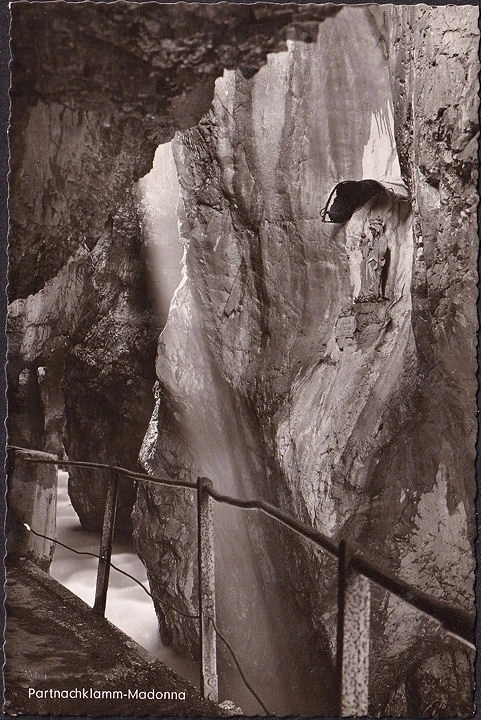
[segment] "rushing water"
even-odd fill
[[[170,648],[163,645],[160,639],[157,620],[151,599],[141,588],[130,579],[111,569],[106,609],[106,618],[180,675],[198,687],[199,683],[199,664],[182,658]],[[97,568],[98,562],[96,558],[76,554],[65,548],[57,545],[50,572],[55,579],[91,606],[94,600]],[[66,472],[59,471],[57,510],[57,539],[77,550],[99,553],[99,537],[97,533],[83,530],[70,501],[67,490],[68,476]],[[145,586],[149,587],[145,568],[129,542],[116,542],[113,547],[112,562],[142,582]]]
[[[181,676],[199,688],[199,663],[183,657],[161,642],[157,620],[151,599],[138,585],[111,568],[106,608],[106,618]],[[92,607],[94,601],[97,569],[98,562],[96,558],[76,554],[61,546],[57,545],[50,571],[51,576]],[[58,540],[77,550],[95,553],[99,553],[99,534],[82,529],[68,495],[68,472],[58,471],[57,517],[56,536]],[[131,543],[115,541],[112,552],[112,563],[131,574],[149,588],[149,584],[144,566],[137,555]],[[237,671],[231,668],[227,674],[232,695],[238,702],[242,701],[246,707],[253,706],[253,712],[258,712],[259,707],[241,681]]]

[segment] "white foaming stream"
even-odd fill
[[[180,656],[170,648],[161,643],[157,620],[151,599],[141,588],[128,578],[111,569],[106,610],[106,618],[180,675],[195,685],[199,686],[199,671],[197,663]],[[97,567],[97,558],[76,555],[65,548],[57,545],[50,571],[52,577],[92,607],[94,601]],[[68,473],[59,470],[57,510],[57,539],[77,550],[99,553],[99,537],[96,533],[82,530],[67,493]],[[113,545],[112,562],[139,580],[149,589],[149,584],[144,566],[129,543],[117,543]]]

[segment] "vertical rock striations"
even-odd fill
[[[389,57],[395,102],[396,137],[405,179],[413,195],[413,226],[415,246],[412,291],[412,325],[416,346],[417,371],[411,401],[417,416],[411,431],[409,458],[416,496],[410,503],[404,499],[411,526],[400,554],[400,575],[438,597],[469,609],[473,607],[475,517],[474,512],[475,487],[474,476],[476,426],[477,237],[478,89],[478,8],[430,8],[421,5],[413,7],[391,7],[386,16],[389,33]],[[413,641],[406,629],[405,611],[391,601],[387,609],[390,634],[402,638],[406,648],[401,656],[406,668],[405,691],[409,714],[461,715],[472,712],[472,656],[457,643],[453,645],[434,628],[429,628],[430,641],[421,646],[414,643],[419,621],[410,625]],[[396,457],[389,453],[388,463]]]
[[[473,600],[476,284],[477,10],[470,7],[367,7],[103,3],[13,3],[13,55],[9,348],[10,442],[82,458],[134,466],[138,457],[149,472],[187,479],[208,475],[219,490],[241,497],[261,496],[335,538],[356,543],[382,567],[435,596],[470,610]],[[252,679],[261,678],[263,700],[276,713],[336,713],[334,675],[336,579],[334,562],[288,531],[254,514],[215,506],[218,622]],[[472,713],[472,658],[469,651],[405,605],[375,589],[371,665],[370,712],[376,714],[451,715]],[[195,615],[197,602],[195,496],[187,490],[162,490],[146,485],[123,492],[118,525],[129,532],[131,504],[137,548],[147,567],[163,637],[191,655],[198,651],[197,625],[168,607]],[[173,148],[180,187],[179,232],[184,251],[183,274],[154,354],[167,303],[157,279],[146,279],[146,267],[160,275],[153,241],[142,236],[134,183],[151,168],[155,147],[173,139]],[[319,212],[336,182],[364,178],[407,185],[411,202],[375,196],[343,226],[321,223]],[[54,499],[54,479],[14,468],[8,521],[17,528]],[[69,491],[84,526],[99,527],[104,489],[98,479],[72,472]],[[238,682],[229,657],[221,655],[221,690],[253,714],[260,709]],[[377,250],[369,245],[374,217],[381,218]],[[171,204],[172,188],[159,196]]]
[[[12,87],[9,266],[10,336],[9,366],[10,442],[63,452],[63,444],[78,459],[118,461],[134,467],[152,404],[151,389],[158,322],[153,320],[151,299],[146,295],[142,248],[131,193],[134,183],[150,169],[156,146],[171,139],[176,130],[194,125],[210,107],[215,80],[226,66],[241,66],[252,75],[265,61],[266,53],[285,46],[285,36],[313,39],[320,21],[339,12],[334,6],[304,7],[293,5],[226,6],[127,3],[97,4],[22,2],[12,4]],[[84,525],[98,528],[102,512],[103,483],[100,477],[72,475],[71,495]],[[120,525],[128,530],[133,493],[121,497]],[[57,393],[40,391],[38,369],[46,367],[42,377]],[[52,308],[52,322],[44,316],[46,307]],[[76,279],[72,262],[82,266]]]
[[[155,376],[153,370],[155,344],[160,328],[153,309],[145,271],[141,241],[141,231],[137,214],[137,200],[135,194],[129,192],[124,203],[112,217],[104,234],[91,253],[98,306],[96,320],[70,352],[66,361],[64,375],[66,428],[65,443],[69,457],[94,459],[135,469],[141,443],[153,406],[151,395]],[[92,479],[92,471],[72,467],[69,474],[69,495],[84,527],[98,528],[102,520],[105,495],[105,487],[99,476]],[[119,489],[117,528],[119,532],[129,534],[131,530],[130,516],[136,489],[134,483],[122,482]]]
[[[472,608],[473,588],[476,282],[475,178],[476,70],[474,59],[459,60],[476,31],[474,10],[467,9],[460,24],[445,10],[421,8],[344,8],[334,21],[321,26],[315,45],[291,44],[288,52],[273,55],[253,79],[229,72],[218,81],[212,109],[195,128],[177,135],[174,145],[181,188],[180,229],[186,250],[184,278],[177,291],[158,347],[156,407],[140,454],[145,467],[176,477],[210,476],[219,490],[243,497],[261,496],[334,537],[354,541],[384,569],[453,604]],[[330,677],[335,638],[335,570],[330,560],[275,525],[250,514],[217,508],[219,621],[254,677],[262,672],[265,696],[277,713],[333,711],[333,697],[318,681]],[[472,658],[463,647],[395,599],[377,592],[375,599],[371,694],[372,713],[465,714],[472,710]],[[140,489],[134,515],[135,537],[155,592],[187,612],[196,609],[196,582],[188,556],[195,547],[193,499],[188,493]],[[344,226],[322,224],[318,212],[338,180],[369,178],[400,183],[398,148],[403,175],[412,195],[413,216],[405,203],[375,197]],[[363,236],[373,215],[384,218],[387,249],[379,297],[369,296]],[[158,606],[163,631],[180,647],[196,649],[196,628],[171,611],[165,618]],[[431,65],[435,58],[441,74],[433,86]],[[228,670],[223,691],[233,693]]]

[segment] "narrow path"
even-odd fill
[[[7,567],[5,698],[5,712],[12,714],[51,714],[110,715],[115,714],[217,716],[220,712],[218,707],[202,699],[196,689],[107,621],[96,617],[85,603],[29,561]],[[58,697],[56,691],[69,691],[69,697]],[[154,693],[158,698],[148,698]]]

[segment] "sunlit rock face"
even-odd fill
[[[178,134],[173,144],[181,188],[180,231],[185,250],[185,270],[158,345],[156,406],[142,446],[141,459],[148,471],[190,479],[207,474],[219,490],[242,497],[260,496],[334,537],[355,542],[384,569],[449,602],[470,609],[473,601],[476,279],[475,177],[476,77],[475,48],[476,10],[464,8],[461,21],[453,8],[344,8],[336,18],[321,25],[316,45],[293,43],[287,52],[273,55],[253,79],[231,71],[217,82],[212,109],[195,129]],[[334,562],[283,529],[254,515],[216,507],[218,619],[253,677],[262,677],[264,698],[275,712],[334,712],[333,653],[335,645],[336,581]],[[374,600],[370,700],[372,713],[446,715],[472,712],[472,658],[468,650],[400,602],[376,590]],[[196,542],[194,496],[188,492],[140,488],[134,515],[135,536],[155,593],[186,612],[195,612],[197,586],[192,571]],[[388,199],[371,201],[344,226],[321,223],[319,212],[333,186],[341,180],[366,178],[400,183],[402,176],[412,194],[412,205]],[[379,297],[368,296],[362,238],[373,216],[382,217],[389,256]],[[179,647],[196,652],[196,625],[157,607],[164,633]],[[232,680],[227,670],[222,689],[229,696]]]
[[[210,106],[215,78],[227,67],[241,66],[248,75],[254,73],[265,61],[267,52],[285,48],[285,36],[314,39],[319,21],[339,12],[334,6],[305,7],[287,4],[274,10],[268,5],[249,6],[150,5],[121,2],[112,7],[104,3],[95,5],[29,3],[20,1],[12,7],[13,92],[11,138],[12,147],[11,210],[12,236],[16,240],[9,273],[10,299],[23,297],[41,288],[46,279],[54,275],[85,236],[94,243],[101,234],[111,212],[123,202],[125,191],[150,169],[156,146],[171,139],[176,129],[193,126]],[[25,263],[38,263],[36,274],[26,271]],[[66,208],[65,198],[73,199]]]
[[[153,404],[154,359],[161,320],[146,277],[143,247],[136,206],[130,195],[136,182],[151,169],[156,147],[172,138],[176,130],[195,125],[211,105],[215,80],[226,67],[242,66],[246,74],[253,74],[265,61],[267,52],[285,47],[286,36],[313,40],[320,21],[339,12],[335,6],[226,6],[125,3],[30,3],[19,1],[12,6],[12,86],[9,265],[10,336],[9,403],[15,415],[9,422],[9,442],[67,453],[75,459],[124,464],[134,468]],[[84,526],[99,528],[103,513],[104,477],[74,473],[71,479],[72,500]],[[129,532],[133,490],[121,490],[118,529]],[[41,392],[37,370],[44,366],[54,393]],[[58,317],[43,322],[47,307]]]

